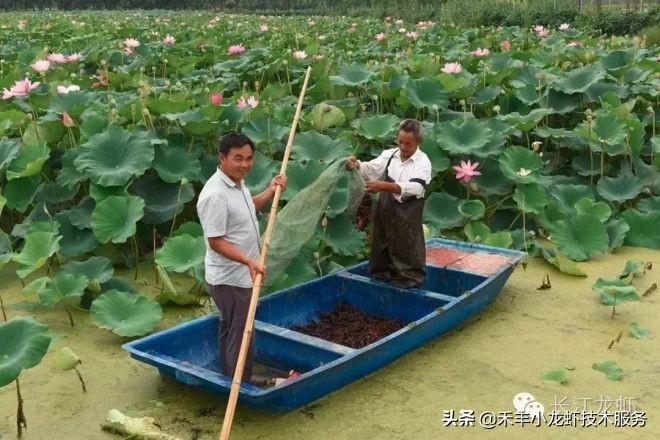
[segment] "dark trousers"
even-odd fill
[[[208,285],[212,297],[222,316],[219,322],[218,339],[220,365],[224,374],[233,377],[237,364],[252,292],[252,288],[244,288],[227,285]],[[253,331],[251,337],[248,353],[246,358],[242,381],[249,381],[251,377],[255,352],[255,340]]]
[[[374,219],[374,223],[370,262],[370,271],[373,277],[403,287],[416,287],[421,285],[425,278],[426,252],[422,224],[424,200],[415,198],[409,199],[402,203],[398,202],[391,193],[381,192],[378,197],[378,202]],[[385,181],[393,182],[388,176]]]

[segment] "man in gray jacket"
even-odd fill
[[[219,141],[219,167],[206,183],[198,197],[197,210],[206,240],[205,277],[210,293],[222,315],[218,336],[220,364],[224,374],[233,377],[237,362],[249,307],[253,282],[257,274],[265,274],[265,268],[259,264],[260,250],[260,236],[256,211],[262,208],[273,196],[278,185],[286,189],[286,176],[277,175],[266,190],[253,197],[243,181],[253,164],[255,145],[247,136],[230,132]],[[251,381],[254,352],[254,336],[253,332],[243,375],[244,381]]]

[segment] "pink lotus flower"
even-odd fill
[[[239,45],[233,45],[229,46],[228,51],[229,55],[239,55],[245,52],[246,48],[241,44],[237,44]]]
[[[266,32],[270,29],[269,28],[266,24],[264,24],[260,25],[260,28],[259,28],[261,32]]]
[[[570,26],[568,23],[563,23],[557,28],[562,31],[567,30],[571,27]]]
[[[453,166],[453,168],[456,172],[456,179],[461,180],[465,182],[469,182],[472,178],[472,177],[482,175],[476,169],[480,162],[471,163],[470,159],[467,162],[462,160],[461,159],[460,166]]]
[[[299,51],[299,50],[293,52],[293,57],[298,60],[302,60],[306,58],[307,56],[306,52],[304,51]]]
[[[460,63],[455,62],[453,63],[446,63],[442,69],[440,70],[443,72],[449,74],[457,74],[462,72],[462,67]]]
[[[322,54],[316,54],[318,55],[314,55],[314,60],[318,61],[324,58],[324,55]]]
[[[176,38],[173,36],[169,34],[163,39],[163,43],[167,45],[174,45],[176,41]]]
[[[124,46],[127,48],[133,49],[138,47],[140,46],[140,42],[136,39],[132,38],[128,38],[124,40]]]
[[[259,103],[259,102],[254,96],[250,96],[247,101],[247,103],[250,107],[255,108]]]
[[[50,67],[50,62],[47,60],[37,60],[35,63],[31,64],[32,69],[39,73],[44,72],[46,72]]]
[[[61,53],[54,53],[52,54],[51,54],[47,57],[48,61],[49,61],[56,64],[63,64],[67,62],[67,60],[66,56]]]
[[[542,38],[547,36],[549,33],[549,29],[548,29],[541,25],[535,25],[533,28],[534,32],[540,37]]]
[[[238,100],[237,105],[240,109],[244,109],[248,107],[255,108],[259,103],[259,102],[254,96],[250,96],[249,98],[242,97]]]
[[[509,40],[503,40],[500,45],[503,51],[509,51],[511,47],[511,44]]]
[[[74,121],[67,112],[63,112],[62,117],[62,122],[65,127],[71,127],[75,126],[75,122]]]
[[[375,35],[375,39],[378,41],[383,41],[387,38],[385,34],[382,32],[379,33]]]
[[[219,93],[215,92],[213,93],[212,93],[210,97],[210,101],[213,105],[218,106],[220,106],[221,105],[223,101],[223,96]]]
[[[489,49],[485,48],[477,48],[475,51],[471,52],[474,56],[479,57],[485,57],[489,56],[490,52]]]
[[[71,92],[78,91],[81,89],[78,85],[72,85],[68,86],[58,85],[57,88],[57,92],[61,94],[67,94]]]
[[[79,53],[74,53],[69,55],[65,58],[67,58],[67,62],[74,62],[79,61],[83,58],[81,54]]]
[[[16,81],[10,90],[3,89],[3,94],[2,99],[9,99],[13,97],[20,97],[25,96],[31,91],[40,85],[40,82],[33,83],[26,77],[23,81]]]
[[[416,31],[408,31],[410,32],[406,32],[406,37],[410,38],[414,40],[417,39],[419,35],[418,34]]]
[[[581,42],[577,40],[573,40],[568,43],[567,44],[568,47],[577,47],[581,46],[582,43]]]

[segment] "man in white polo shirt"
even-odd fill
[[[265,274],[265,268],[258,264],[260,254],[260,236],[256,211],[262,208],[274,196],[276,185],[286,189],[286,176],[277,175],[266,190],[253,197],[243,181],[253,164],[255,145],[247,136],[230,132],[219,141],[219,167],[207,182],[198,197],[197,210],[206,240],[205,277],[210,293],[222,316],[219,327],[218,339],[221,368],[226,375],[233,376],[236,366],[248,311],[253,282],[258,273]],[[244,381],[250,381],[254,357],[254,333],[250,345],[243,375]]]
[[[422,224],[425,188],[431,181],[431,163],[427,155],[419,149],[422,138],[422,128],[420,123],[413,119],[405,119],[400,125],[397,138],[398,148],[387,149],[376,158],[368,162],[362,162],[351,156],[348,160],[347,167],[351,169],[357,168],[366,181],[366,191],[370,193],[379,193],[377,206],[374,218],[370,263],[370,271],[373,278],[405,288],[421,286],[425,278],[426,252]]]

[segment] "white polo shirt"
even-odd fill
[[[223,237],[249,257],[258,260],[260,253],[260,237],[256,209],[253,203],[251,194],[242,179],[239,186],[218,168],[204,186],[198,198],[197,211],[204,234],[206,246],[205,267],[205,279],[208,284],[214,285],[223,284],[246,288],[253,287],[248,266],[225,257],[211,249],[208,242],[209,237]]]
[[[425,193],[425,186],[418,182],[410,181],[413,179],[419,179],[429,184],[431,180],[431,163],[427,155],[418,147],[416,151],[407,160],[402,162],[400,152],[397,148],[388,149],[384,151],[376,158],[368,162],[357,161],[360,163],[359,171],[365,180],[381,180],[385,173],[385,168],[391,156],[392,158],[388,170],[389,177],[401,188],[401,194],[392,194],[397,201],[402,202],[402,198],[408,196],[413,196],[419,198],[423,198]]]

